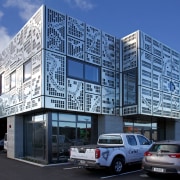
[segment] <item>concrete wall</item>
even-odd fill
[[[166,122],[166,139],[169,140],[173,140],[175,137],[175,121],[173,120],[169,120],[169,118]]]
[[[175,131],[175,135],[174,139],[176,140],[180,140],[180,120],[175,120],[175,128],[174,133]]]
[[[8,132],[7,138],[8,142],[7,149],[7,157],[12,158],[17,158],[23,157],[23,117],[21,116],[12,116],[7,118],[7,134]]]
[[[98,119],[98,135],[105,133],[119,133],[123,132],[123,119],[122,117],[107,115],[101,115],[103,116],[99,116]]]

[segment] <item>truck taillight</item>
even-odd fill
[[[100,151],[101,150],[97,149],[95,151],[95,157],[96,159],[100,158]]]

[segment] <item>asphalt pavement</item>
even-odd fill
[[[63,180],[67,179],[67,178],[64,172],[63,173],[63,169],[64,167],[69,166],[69,164],[65,164],[61,165],[60,164],[54,165],[48,165],[46,166],[40,165],[33,163],[32,164],[30,163],[18,160],[7,158],[7,154],[3,151],[1,149],[0,154],[0,180],[44,180],[56,180],[63,179]],[[69,180],[70,177],[68,177]]]
[[[167,179],[164,176],[161,178],[159,177],[155,178],[151,178],[146,175],[137,165],[135,166],[130,167],[127,172],[124,173],[116,176],[111,176],[106,170],[88,171],[84,170],[86,169],[79,168],[69,163],[58,164],[50,165],[42,165],[34,163],[30,163],[30,162],[17,159],[13,159],[7,158],[7,154],[2,150],[0,150],[0,180],[61,180],[59,179],[66,180],[85,180],[83,179],[89,180],[110,179],[117,180],[121,179],[126,180],[132,179],[135,180],[161,180]],[[177,179],[177,178],[171,177],[167,177],[167,178],[168,179],[173,178],[173,180]],[[178,175],[178,179],[179,180],[179,176]]]

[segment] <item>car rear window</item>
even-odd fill
[[[180,153],[180,145],[172,144],[154,144],[150,149],[151,152],[158,152],[161,151],[159,152],[170,153]]]
[[[121,136],[106,135],[102,135],[102,137],[101,135],[98,141],[99,144],[123,144],[123,142]]]

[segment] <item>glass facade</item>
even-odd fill
[[[92,117],[87,115],[64,114],[61,113],[52,113],[52,162],[65,162],[68,160],[69,156],[69,152],[70,146],[75,145],[83,145],[92,143],[92,138],[91,131],[92,133],[92,128],[98,128],[96,127],[92,127]]]
[[[137,103],[137,76],[136,69],[134,69],[123,73],[123,88],[124,86],[123,91],[123,106],[132,105],[138,104]]]
[[[31,116],[25,116],[25,138],[24,155],[25,159],[42,162],[51,161],[49,162],[56,163],[67,162],[69,157],[69,153],[70,146],[75,145],[84,145],[94,143],[96,143],[97,139],[97,130],[96,117],[87,115],[66,114],[62,113],[55,112],[53,113],[42,114]],[[51,138],[46,135],[49,134]],[[49,116],[46,115],[49,114]],[[49,117],[49,119],[46,118]]]
[[[158,120],[153,118],[149,118],[143,119],[141,116],[141,120],[139,117],[134,116],[131,118],[124,118],[124,127],[123,131],[129,133],[138,133],[144,135],[148,138],[154,141],[157,141],[158,139]]]
[[[81,60],[81,62],[76,60],[76,61],[71,59],[71,61],[69,58],[67,66],[68,69],[67,74],[68,72],[68,77],[74,78],[86,81],[100,84],[100,69],[99,67],[88,63],[84,63],[83,61],[83,64]]]
[[[46,142],[46,132],[47,130],[46,121],[47,123],[46,114],[38,114],[40,115],[29,116],[25,117],[25,145],[24,150],[25,158],[38,161],[45,161],[46,157],[46,151],[47,147]]]

